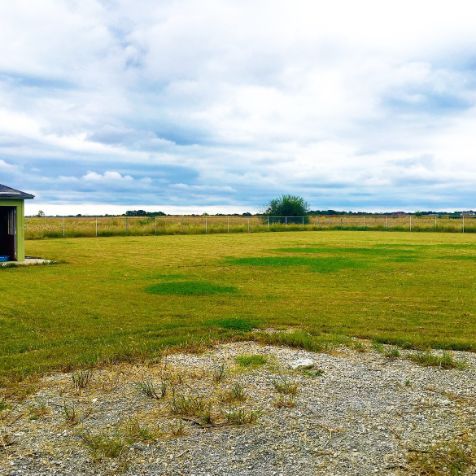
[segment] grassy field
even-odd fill
[[[430,232],[434,231],[460,233],[476,232],[476,216],[455,217],[440,214],[432,216],[388,215],[346,215],[291,217],[241,216],[173,216],[139,217],[112,216],[104,217],[25,217],[25,234],[28,239],[121,236],[139,236],[173,234],[189,234],[236,233],[279,231],[293,231],[304,230],[308,231],[335,230],[397,231]]]
[[[297,328],[297,332],[289,334],[257,334],[260,339],[285,340],[288,344],[313,348],[325,342],[345,342],[349,336],[367,338],[414,348],[436,347],[476,351],[476,236],[459,234],[321,231],[260,234],[233,234],[63,239],[27,242],[27,254],[60,260],[60,264],[25,268],[0,269],[0,380],[5,383],[36,373],[104,362],[150,356],[167,346],[191,346],[214,339],[249,338],[252,328]]]

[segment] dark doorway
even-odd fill
[[[10,260],[16,260],[16,207],[0,207],[0,256],[8,256]]]

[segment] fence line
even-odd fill
[[[419,232],[424,231],[451,232],[476,232],[476,215],[466,216],[429,215],[425,216],[409,215],[344,215],[282,216],[166,216],[144,217],[115,216],[59,217],[27,217],[25,221],[25,234],[27,239],[37,239],[63,237],[134,235],[190,234],[211,233],[248,233],[269,231],[304,230],[378,230]]]

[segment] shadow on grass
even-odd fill
[[[352,260],[347,258],[339,257],[322,257],[318,258],[297,256],[281,257],[256,257],[234,258],[228,258],[227,262],[231,264],[246,266],[280,267],[305,266],[316,272],[327,273],[338,271],[342,269],[356,269],[368,267],[365,262]]]

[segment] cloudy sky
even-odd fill
[[[133,207],[178,212],[255,211],[281,192],[303,195],[313,208],[396,210],[476,208],[476,5],[474,0],[419,1],[219,0],[166,1],[156,0],[0,0],[0,182],[36,194],[28,209],[32,213],[41,208],[50,213],[122,212]]]

